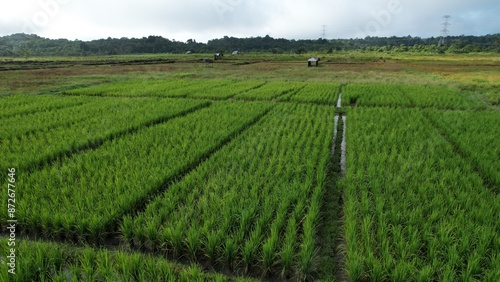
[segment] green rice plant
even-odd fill
[[[180,255],[183,249],[184,232],[185,228],[184,223],[183,221],[179,221],[175,228],[176,229],[171,229],[171,234],[169,234],[170,236],[171,244],[173,247],[174,254],[178,256]]]
[[[186,247],[189,252],[189,254],[192,259],[196,259],[198,253],[200,249],[201,244],[200,233],[196,226],[190,226],[190,227],[187,232],[186,237]]]
[[[405,86],[401,86],[403,92],[412,102],[412,104],[418,107],[429,107],[443,109],[473,109],[477,110],[486,108],[485,104],[474,96],[467,93],[462,93],[447,87],[437,86],[403,85]]]
[[[195,98],[218,99],[227,99],[236,95],[257,89],[265,84],[264,82],[256,81],[234,81],[236,82],[231,82],[227,84],[223,84],[219,86],[201,90],[202,91],[194,91],[188,94],[188,98]]]
[[[456,281],[456,270],[449,266],[448,266],[442,271],[442,275],[439,279],[442,281]]]
[[[3,122],[0,126],[0,139],[6,139],[14,137],[19,137],[38,131],[45,131],[55,127],[64,126],[68,127],[76,123],[84,121],[89,119],[98,112],[103,112],[110,109],[108,108],[115,103],[105,99],[88,98],[84,100],[86,103],[73,105],[66,107],[44,111],[39,111],[31,113],[18,114],[13,116],[2,118]],[[74,100],[82,100],[77,97],[73,97]],[[14,124],[16,126],[8,126]]]
[[[434,277],[434,270],[430,267],[432,266],[425,266],[419,271],[417,277],[416,276],[416,281],[421,282],[428,281],[432,280],[432,277]]]
[[[145,230],[145,241],[146,239],[145,245],[147,249],[154,252],[159,244],[158,243],[160,235],[158,228],[155,224],[150,223],[146,225]]]
[[[132,217],[127,215],[128,216],[124,216],[121,224],[120,229],[122,233],[123,237],[123,239],[127,244],[128,245],[132,245],[134,236],[134,232],[133,227],[134,229],[133,221]]]
[[[405,260],[400,262],[396,263],[395,268],[391,271],[389,275],[389,279],[392,281],[407,281],[411,279],[413,276],[412,272],[413,274],[412,268],[409,263],[408,264]]]
[[[344,89],[342,95],[344,105],[369,106],[377,106],[400,107],[409,107],[412,105],[410,100],[403,93],[399,85],[377,84],[348,84]]]
[[[313,196],[320,194],[316,192],[313,195],[311,202],[311,205],[303,223],[303,233],[304,231],[303,239],[300,246],[298,265],[299,270],[302,277],[306,278],[315,270],[317,261],[315,257],[317,252],[314,238],[316,237],[316,228],[319,215],[319,209],[321,202],[318,196]],[[315,189],[317,191],[321,191],[321,189]]]
[[[150,275],[144,270],[146,264],[140,254],[131,254],[127,256],[123,255],[123,253],[119,253],[122,254],[122,260],[126,261],[127,263],[128,277],[129,277],[133,280],[141,281],[145,281],[146,275]],[[120,260],[116,257],[120,254],[116,254],[115,256],[115,260],[119,261]]]
[[[186,282],[194,281],[197,282],[202,282],[203,280],[202,276],[202,272],[199,267],[194,266],[190,266],[190,267],[181,272],[179,277],[179,281]]]
[[[441,130],[436,130],[426,116],[434,111],[408,109],[355,108],[349,111],[349,128],[347,132],[348,148],[358,148],[348,153],[348,168],[346,174],[346,189],[344,205],[346,233],[346,266],[351,279],[385,279],[385,272],[390,280],[427,279],[433,280],[482,279],[493,267],[488,263],[490,255],[500,248],[490,243],[499,239],[492,220],[500,210],[494,191],[486,186],[481,176],[462,154],[457,154],[456,147],[443,135]]]
[[[261,240],[258,236],[253,236],[248,240],[246,241],[244,246],[242,250],[242,260],[243,262],[245,267],[245,271],[248,273],[257,260],[258,253],[258,249],[260,245]]]
[[[135,281],[139,281],[144,280],[143,273],[144,264],[142,262],[142,257],[138,254],[115,253],[114,258],[116,261],[116,265],[117,271],[119,276],[123,277],[128,280]]]
[[[97,279],[97,275],[98,275],[95,263],[96,263],[97,257],[96,253],[91,249],[90,248],[86,248],[84,249],[83,249],[78,262],[82,270],[82,274],[84,278],[84,279],[93,280]]]
[[[219,248],[221,247],[220,237],[218,233],[214,231],[209,231],[206,236],[206,240],[204,248],[205,255],[211,262],[215,262],[218,257]]]
[[[116,266],[113,260],[111,259],[110,254],[107,250],[104,250],[98,253],[97,252],[95,267],[98,274],[98,276],[102,277],[101,279],[104,277],[111,277],[113,274],[113,270]]]
[[[489,260],[490,261],[489,265],[490,265],[489,269],[485,271],[484,277],[484,281],[494,281],[500,274],[500,254],[496,253],[498,254],[492,254]]]
[[[227,80],[203,80],[196,83],[186,86],[170,90],[165,91],[157,94],[160,96],[167,97],[187,97],[195,93],[202,93],[206,91],[210,91],[213,89],[218,89],[219,87],[223,87],[232,83],[231,81]]]
[[[419,85],[385,84],[349,84],[344,88],[343,99],[346,105],[368,106],[403,107],[433,108],[446,109],[485,109],[486,105],[473,96],[466,93],[462,93],[458,91],[442,86],[423,86]]]
[[[363,279],[365,274],[363,268],[363,262],[364,258],[354,251],[351,251],[347,253],[349,254],[347,261],[346,259],[346,263],[347,267],[346,271],[351,281],[359,281]]]
[[[464,156],[470,159],[480,171],[487,185],[491,187],[500,187],[500,169],[496,164],[500,150],[500,145],[497,137],[500,133],[500,118],[497,111],[482,111],[478,112],[466,111],[432,111],[426,111],[425,113],[448,137]]]
[[[87,112],[73,113],[79,118],[74,123],[66,124],[67,115],[74,115],[70,112],[56,116],[59,125],[54,127],[46,127],[40,124],[37,119],[45,120],[38,115],[21,116],[19,120],[22,124],[34,124],[40,126],[35,130],[30,130],[21,136],[1,137],[0,149],[6,154],[0,161],[0,168],[15,167],[19,170],[27,170],[46,162],[52,162],[54,158],[81,149],[104,142],[109,139],[145,126],[152,123],[162,121],[207,105],[208,104],[201,101],[177,101],[165,99],[101,99],[99,107],[86,107]],[[72,97],[66,99],[78,99]]]
[[[277,246],[279,239],[278,237],[279,233],[278,229],[276,225],[274,225],[271,229],[271,234],[262,246],[262,262],[264,269],[264,273],[266,273],[271,272],[272,268],[276,264],[277,252],[276,253]]]
[[[69,95],[98,96],[113,96],[117,97],[124,96],[163,96],[170,91],[175,91],[179,89],[187,89],[201,84],[200,81],[182,79],[178,80],[158,79],[133,79],[133,80],[113,82],[95,85],[92,86],[65,91],[64,94]]]
[[[372,250],[368,250],[368,252],[366,260],[366,265],[369,270],[370,268],[370,272],[369,275],[371,280],[372,278],[372,281],[387,281],[388,279],[387,275],[382,266],[382,265],[381,261],[377,258],[375,256],[373,251]]]
[[[336,105],[340,89],[340,85],[332,83],[309,83],[302,89],[290,97],[290,101],[306,102],[329,105]]]
[[[302,243],[301,243],[298,261],[298,268],[300,272],[301,278],[305,279],[311,274],[315,267],[315,261],[314,257],[315,253],[315,243],[313,238],[309,236],[305,236]]]
[[[467,260],[467,266],[465,272],[462,277],[467,280],[471,280],[475,279],[480,278],[483,271],[482,270],[482,262],[483,258],[482,256],[482,252],[474,252]]]
[[[231,268],[233,267],[238,253],[238,247],[232,238],[228,237],[225,242],[223,249],[223,258],[226,263],[227,261],[228,266]]]
[[[252,220],[254,217],[258,206],[255,205],[251,206],[243,207],[247,209],[242,211],[240,221],[239,232],[240,230],[240,240],[243,240],[247,234],[248,233],[250,232],[252,223]]]
[[[267,82],[266,84],[260,87],[253,89],[252,90],[235,95],[234,98],[238,99],[251,100],[271,100],[279,97],[286,94],[291,93],[299,89],[300,86],[296,83],[284,82]]]
[[[103,238],[106,236],[106,232],[107,226],[103,225],[103,223],[99,218],[95,217],[92,218],[88,220],[87,231],[88,238],[87,240],[95,244],[101,243]]]
[[[295,249],[296,243],[295,234],[297,227],[295,221],[295,219],[291,218],[286,231],[285,240],[283,246],[280,251],[280,260],[282,268],[281,276],[284,277],[287,272],[291,271],[293,266],[294,260]]]
[[[11,95],[11,96],[0,98],[0,118],[3,119],[9,117],[19,116],[37,113],[47,112],[52,110],[63,109],[67,107],[72,107],[84,104],[91,101],[91,100],[86,97],[67,97],[55,95]]]
[[[20,192],[18,204],[19,210],[18,216],[23,227],[29,229],[24,220],[34,214],[42,214],[41,228],[50,233],[61,226],[84,225],[82,236],[91,241],[98,241],[104,237],[106,232],[119,218],[145,200],[148,195],[158,190],[166,182],[187,170],[233,136],[266,113],[269,106],[261,103],[246,103],[228,102],[215,105],[165,123],[141,129],[132,134],[107,142],[98,148],[64,159],[53,165],[19,178],[19,185],[31,187],[29,193]],[[54,218],[62,218],[66,223],[54,225]],[[4,194],[2,206],[6,205],[7,201]],[[33,202],[40,203],[32,206]],[[53,216],[57,214],[66,216]]]
[[[277,277],[283,269],[283,260],[285,272],[295,279],[300,271],[298,261],[303,258],[303,270],[309,275],[314,272],[317,260],[316,243],[319,214],[322,198],[325,173],[317,170],[327,170],[331,143],[334,112],[331,107],[305,104],[278,104],[263,118],[253,126],[216,152],[180,181],[170,186],[161,197],[156,199],[141,213],[133,220],[138,232],[143,232],[139,227],[147,220],[152,220],[160,229],[171,230],[180,217],[186,219],[186,226],[196,226],[204,242],[202,247],[203,253],[196,255],[208,257],[212,262],[216,256],[221,262],[231,266],[241,265],[247,272],[258,267],[272,277]],[[161,231],[167,244],[172,244],[172,231]],[[185,254],[190,253],[188,246],[184,245],[181,252]],[[221,247],[221,254],[216,253],[217,247]],[[302,223],[303,218],[307,218],[307,223]]]
[[[172,263],[160,257],[136,253],[117,251],[99,250],[88,247],[75,247],[60,243],[47,243],[25,240],[21,240],[16,246],[17,257],[16,274],[12,275],[7,272],[7,266],[4,262],[0,264],[0,281],[112,281],[179,281],[183,279],[189,279],[186,281],[229,281],[229,277],[219,274],[208,274],[203,272],[198,265],[183,265]],[[8,240],[0,239],[2,251],[6,248]]]

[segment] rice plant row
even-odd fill
[[[76,107],[65,110],[60,114],[52,115],[50,111],[44,115],[25,115],[18,118],[29,128],[29,124],[41,126],[40,130],[32,131],[22,135],[15,134],[6,138],[2,138],[0,149],[4,154],[0,162],[0,168],[5,169],[9,167],[14,167],[21,170],[25,170],[51,160],[60,155],[72,152],[84,147],[101,142],[113,136],[145,125],[154,121],[161,121],[208,104],[208,102],[200,100],[196,101],[186,100],[117,98],[111,99],[100,98],[101,106],[90,104],[81,110]],[[40,121],[46,121],[50,118],[54,118],[52,122],[61,125],[44,129]],[[17,126],[11,124],[2,124],[2,127],[12,128]],[[72,123],[66,124],[66,120],[74,119]],[[77,96],[68,98],[78,100]],[[73,115],[67,118],[64,114]]]
[[[195,93],[201,92],[226,85],[231,84],[230,80],[219,79],[207,80],[193,80],[185,79],[177,80],[167,79],[163,80],[155,79],[135,79],[137,80],[125,81],[120,81],[82,88],[67,91],[63,94],[72,95],[108,96],[119,97],[148,97],[152,96],[161,97],[185,97]]]
[[[167,79],[163,80],[155,79],[134,79],[132,80],[111,82],[65,91],[64,94],[71,95],[94,96],[145,96],[153,94],[160,94],[180,88],[195,84],[190,80],[173,80]]]
[[[500,166],[499,162],[500,158],[500,114],[496,111],[481,111],[477,112],[465,111],[439,111],[433,110],[426,113],[449,137],[456,146],[465,153],[465,157],[472,159],[482,172],[488,185],[495,188],[497,193],[500,192]]]
[[[177,88],[173,90],[168,90],[164,92],[157,93],[158,96],[167,97],[187,97],[196,93],[202,93],[207,91],[212,93],[214,89],[218,89],[227,85],[231,85],[233,83],[229,80],[219,79],[215,79],[213,80],[200,80],[189,85],[184,87]]]
[[[403,107],[433,108],[446,109],[485,109],[486,105],[473,96],[456,91],[443,86],[400,85],[380,84],[348,84],[345,88],[344,97],[346,105],[368,106]]]
[[[49,167],[27,174],[19,171],[17,186],[28,188],[18,191],[17,214],[20,228],[38,234],[76,238],[82,237],[89,240],[96,241],[106,237],[123,214],[133,211],[144,202],[149,195],[156,192],[168,181],[190,168],[241,130],[266,113],[270,106],[260,103],[225,103],[216,104],[161,124],[141,129],[134,133],[108,141],[98,148],[65,158]],[[2,208],[8,202],[2,194],[1,199]],[[6,215],[1,213],[1,221],[6,223]]]
[[[221,83],[219,86],[205,89],[188,94],[188,98],[194,98],[221,99],[227,99],[232,97],[238,94],[250,91],[257,89],[265,84],[265,82],[257,81],[246,81],[236,82],[237,81],[226,84]]]
[[[153,251],[161,250],[170,254],[193,259],[208,260],[213,264],[222,263],[230,267],[237,267],[251,273],[278,275],[303,279],[314,272],[315,268],[317,243],[316,239],[318,219],[330,155],[334,112],[331,107],[301,104],[284,105],[277,106],[260,122],[219,151],[150,204],[144,212],[135,217],[128,216],[124,219],[121,229],[124,238],[130,245],[143,246]]]
[[[264,85],[253,90],[248,91],[234,96],[235,99],[252,100],[271,100],[279,97],[286,94],[290,94],[300,89],[302,83],[284,82],[269,82]]]
[[[103,98],[91,98],[84,104],[45,111],[21,114],[4,118],[0,126],[0,139],[6,139],[16,136],[20,136],[37,131],[45,131],[53,127],[62,126],[70,126],[70,125],[90,118],[95,115],[96,112],[101,112],[108,107],[111,107],[110,102]],[[78,100],[77,96],[72,98],[73,99]]]
[[[276,99],[280,101],[293,101],[332,105],[336,102],[339,91],[339,85],[332,83],[313,83],[309,84],[296,82],[274,82],[254,81],[234,81],[222,79],[200,80],[192,79],[174,80],[140,79],[129,81],[121,81],[66,91],[65,94],[72,95],[85,95],[139,97],[152,96],[182,98],[183,97],[222,100],[230,98],[249,100],[271,100]]]
[[[0,118],[4,118],[13,116],[52,110],[67,107],[82,105],[90,100],[86,97],[71,98],[69,97],[50,95],[13,95],[0,98]]]
[[[321,104],[330,105],[335,105],[338,99],[340,88],[340,84],[328,83],[309,83],[306,87],[295,94],[291,97],[291,101],[305,102]]]
[[[453,151],[453,147],[427,120],[421,111],[413,109],[357,108],[348,111],[349,125],[347,131],[347,171],[345,179],[345,198],[344,202],[347,272],[352,281],[367,280],[376,281],[494,281],[500,276],[500,196],[483,185],[483,181],[467,161]]]
[[[98,250],[88,247],[77,248],[62,244],[28,241],[22,240],[16,246],[17,256],[15,274],[9,274],[9,265],[3,261],[0,265],[0,281],[22,282],[27,281],[186,281],[252,281],[241,279],[235,279],[219,274],[209,274],[204,272],[200,266],[194,264],[189,266],[172,263],[164,259],[147,255],[122,251]],[[11,254],[6,239],[0,239],[0,249],[2,254]]]

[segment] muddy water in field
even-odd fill
[[[346,122],[346,116],[342,116],[343,125],[343,129],[341,147],[341,161],[340,159],[341,173],[343,175],[345,175],[346,167],[346,127],[347,129]]]
[[[346,123],[346,116],[342,116],[342,124],[341,128],[342,132],[341,146],[340,147],[341,152],[340,163],[341,175],[345,175],[346,167],[346,128],[347,130]],[[338,128],[339,121],[340,117],[339,115],[335,115],[334,122],[334,134],[333,139],[332,150],[331,148],[332,155],[335,154],[335,148],[338,143],[337,139],[339,135]]]
[[[337,141],[338,129],[338,127],[339,115],[335,115],[334,120],[334,133],[332,145],[332,150],[331,148],[332,156],[335,152],[335,149]]]

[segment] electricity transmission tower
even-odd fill
[[[443,15],[443,20],[441,33],[441,37],[438,44],[438,47],[444,45],[445,45],[445,37],[449,36],[448,35],[450,24],[451,26],[450,21],[452,17],[449,15],[445,15],[444,17]]]
[[[322,39],[326,39],[326,25],[322,25]]]

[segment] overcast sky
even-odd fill
[[[252,37],[269,35],[275,38],[300,39],[316,39],[323,36],[323,24],[325,28],[326,38],[363,38],[367,36],[405,36],[440,37],[444,15],[450,15],[449,35],[483,35],[500,33],[500,0],[286,0],[110,0],[0,0],[0,36],[16,33],[35,33],[43,37],[88,40],[111,37],[115,38],[128,37],[139,38],[150,35],[157,35],[180,41],[191,39],[201,42],[225,36],[244,37]]]

